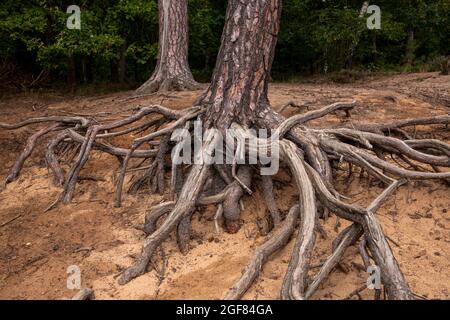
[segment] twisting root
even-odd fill
[[[415,299],[409,288],[397,262],[392,252],[380,225],[372,212],[369,208],[365,217],[364,230],[368,245],[376,264],[381,269],[381,279],[386,289],[388,299],[403,300],[411,300]]]
[[[55,148],[65,139],[70,135],[66,132],[62,132],[48,142],[46,153],[45,156],[48,167],[50,168],[54,175],[55,181],[57,185],[62,186],[64,183],[64,172],[60,165],[56,154],[55,153]]]
[[[183,112],[183,117],[181,114],[172,112],[171,116],[177,119],[173,124],[158,131],[149,134],[145,136],[134,140],[131,148],[128,152],[123,162],[116,188],[115,206],[120,208],[122,199],[122,190],[124,182],[126,172],[128,164],[135,151],[144,143],[152,140],[158,137],[171,134],[174,130],[184,125],[186,122],[202,113],[202,111],[198,107],[194,107]]]
[[[307,299],[311,297],[317,289],[321,282],[330,274],[333,269],[341,260],[347,248],[358,240],[363,233],[363,227],[358,224],[352,224],[349,228],[345,229],[337,239],[339,244],[334,245],[333,254],[327,259],[322,268],[309,286],[306,295]],[[405,181],[398,181],[393,184],[387,189],[376,199],[372,203],[367,210],[369,212],[375,213],[386,199],[399,188]],[[366,269],[368,268],[369,264],[368,259],[363,259]]]
[[[133,182],[129,189],[129,193],[136,193],[148,180],[150,183],[150,189],[152,193],[157,192],[161,194],[164,192],[165,186],[164,172],[165,158],[167,152],[169,147],[168,146],[170,140],[170,136],[166,134],[161,140],[159,149],[155,158],[152,164],[141,177],[140,177]]]
[[[204,164],[200,165],[194,165],[191,170],[187,179],[187,183],[183,187],[180,196],[173,209],[164,221],[161,227],[147,237],[144,243],[141,255],[134,264],[133,266],[125,270],[119,279],[119,284],[123,285],[135,278],[145,273],[148,264],[153,254],[157,248],[179,224],[185,216],[190,216],[195,208],[197,201],[201,194],[205,182],[209,174],[209,166]],[[203,150],[206,150],[216,143],[215,140],[210,140],[205,143]]]
[[[17,129],[26,126],[38,123],[45,123],[49,122],[60,123],[61,125],[65,125],[69,124],[73,126],[74,125],[79,125],[82,127],[86,127],[89,125],[90,121],[82,117],[73,117],[55,116],[46,117],[32,118],[26,120],[15,124],[0,123],[0,128],[9,130],[13,129]]]
[[[6,183],[9,183],[17,179],[18,175],[19,175],[25,161],[31,154],[35,147],[37,141],[42,137],[48,133],[58,128],[60,124],[54,124],[50,126],[42,129],[38,131],[34,134],[28,138],[26,145],[24,149],[14,164],[9,173],[6,179]]]
[[[299,190],[299,195],[301,218],[301,223],[299,229],[297,238],[285,278],[282,286],[281,295],[282,299],[304,299],[307,284],[306,279],[310,264],[311,255],[315,242],[315,228],[317,211],[314,190],[312,185],[308,177],[303,161],[296,151],[296,146],[290,141],[284,140],[280,142],[280,149],[282,158],[287,162],[293,175]]]
[[[223,214],[223,205],[222,203],[218,205],[216,213],[214,218],[216,234],[220,234],[221,232],[221,228],[220,226],[222,222]]]
[[[192,213],[184,216],[179,223],[177,229],[177,242],[180,252],[185,255],[189,252],[189,244],[191,232],[191,219]]]
[[[30,138],[24,151],[19,158],[7,179],[8,182],[13,181],[19,173],[23,163],[30,154],[33,149],[37,139],[51,131],[59,129],[67,129],[66,135],[59,135],[51,140],[47,148],[46,159],[49,166],[53,172],[58,183],[63,185],[63,191],[58,199],[50,208],[54,206],[60,201],[67,203],[71,201],[80,172],[87,161],[93,148],[112,154],[119,157],[127,156],[132,157],[148,157],[156,154],[153,150],[146,151],[138,150],[130,156],[130,150],[115,147],[103,142],[96,141],[97,138],[105,138],[118,136],[133,132],[139,132],[147,129],[156,124],[161,123],[161,119],[152,120],[141,125],[117,132],[108,132],[110,131],[133,123],[151,114],[158,114],[170,120],[176,120],[182,116],[184,112],[174,111],[157,105],[141,107],[137,112],[123,119],[104,124],[92,124],[92,121],[80,116],[69,117],[59,116],[42,117],[29,119],[15,124],[8,124],[0,123],[0,128],[11,129],[15,129],[34,124],[50,122],[54,124],[47,128],[39,131]],[[59,166],[57,157],[55,151],[55,147],[61,142],[69,138],[69,143],[80,143],[81,145],[78,155],[75,162],[68,173],[66,178],[62,178],[63,172]]]
[[[63,187],[63,191],[60,196],[58,200],[64,203],[69,203],[72,199],[75,188],[81,169],[87,161],[94,142],[96,136],[101,127],[95,126],[88,129],[87,134],[86,133],[87,138],[82,145],[78,156],[75,163],[71,168],[69,172]]]
[[[226,199],[223,202],[223,216],[225,220],[225,225],[227,232],[232,233],[236,233],[240,228],[240,214],[241,210],[240,205],[240,200],[244,193],[244,190],[241,185],[242,182],[245,186],[250,186],[252,177],[252,169],[247,166],[243,166],[238,169],[237,176],[240,182],[236,181],[231,185],[231,187],[227,193]]]
[[[326,278],[339,263],[342,259],[347,248],[350,246],[360,238],[362,234],[362,227],[356,224],[352,224],[350,228],[343,230],[342,237],[339,243],[334,250],[332,255],[326,260],[319,272],[312,281],[309,285],[307,290],[305,294],[306,299],[310,299],[319,286]]]
[[[293,232],[298,218],[299,206],[297,205],[291,208],[286,218],[279,227],[274,230],[273,233],[268,235],[268,240],[257,248],[249,264],[247,265],[239,279],[227,293],[224,299],[227,300],[238,300],[242,297],[257,277],[261,270],[264,264],[271,255],[285,246]]]
[[[344,300],[349,300],[356,295],[357,296],[361,299],[360,293],[365,290],[367,289],[367,284],[365,284],[360,287],[356,289],[352,292],[346,297],[345,296]]]
[[[276,205],[273,192],[273,185],[272,178],[269,176],[262,176],[261,179],[264,199],[271,217],[274,228],[275,228],[280,224],[281,220],[279,213],[278,208]]]
[[[166,214],[170,213],[173,209],[175,205],[175,202],[171,201],[170,202],[166,202],[159,205],[153,207],[149,213],[145,215],[145,222],[143,227],[143,231],[148,235],[150,235],[155,231],[157,227],[157,223],[160,218]]]
[[[359,251],[365,268],[367,271],[367,269],[370,265],[370,259],[366,249],[367,243],[365,236],[360,242],[359,247]]]
[[[188,178],[188,183],[185,184],[180,194],[179,200],[178,200],[173,209],[164,221],[160,228],[146,238],[141,254],[133,266],[125,270],[119,279],[119,284],[123,285],[135,278],[145,273],[148,264],[153,254],[157,248],[169,235],[177,226],[184,216],[191,214],[195,206],[197,200],[201,192],[209,171],[209,167],[204,165],[195,165],[192,168]]]

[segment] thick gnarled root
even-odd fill
[[[199,83],[195,81],[189,71],[186,70],[186,75],[177,75],[171,76],[163,74],[157,74],[152,77],[135,91],[135,96],[147,95],[160,92],[177,91],[188,91],[197,90],[203,87]]]
[[[125,270],[119,279],[119,284],[125,284],[137,277],[145,273],[147,267],[154,252],[169,235],[179,224],[185,216],[190,216],[195,207],[197,200],[200,196],[203,189],[203,185],[208,175],[209,167],[204,165],[197,165],[192,168],[188,178],[189,183],[185,184],[180,194],[180,198],[176,203],[173,209],[158,229],[146,238],[141,254],[133,266]]]
[[[293,233],[296,225],[299,214],[299,206],[297,205],[291,208],[285,220],[272,233],[268,235],[268,240],[257,248],[250,262],[244,270],[240,278],[227,293],[224,299],[227,300],[237,300],[241,298],[249,288],[260,272],[264,264],[269,258],[273,254],[285,246]]]
[[[35,147],[38,140],[50,132],[57,129],[59,126],[58,124],[54,124],[50,126],[42,129],[38,131],[28,138],[26,145],[24,149],[14,164],[9,173],[6,179],[6,183],[9,183],[17,179],[19,175],[25,161],[31,154]]]
[[[282,158],[287,162],[292,173],[299,191],[300,215],[300,226],[287,272],[284,279],[281,292],[281,299],[288,299],[303,300],[305,297],[305,293],[307,286],[307,276],[309,269],[311,257],[316,238],[315,235],[316,218],[317,214],[316,202],[314,190],[312,184],[309,179],[303,162],[296,150],[296,146],[292,142],[286,141],[280,141],[280,149]]]

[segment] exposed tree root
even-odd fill
[[[273,193],[273,185],[272,178],[269,176],[262,176],[261,179],[262,186],[264,199],[265,201],[270,214],[271,219],[274,227],[276,227],[280,224],[281,220],[281,218],[278,209],[276,205],[275,200]]]
[[[332,255],[327,259],[320,270],[309,285],[307,289],[305,294],[305,298],[308,299],[312,296],[319,286],[333,270],[339,263],[342,259],[346,249],[358,240],[362,233],[362,228],[359,224],[354,224],[348,228],[343,231],[338,244],[334,250]]]
[[[58,128],[59,126],[58,124],[54,124],[38,131],[28,138],[26,145],[24,149],[14,164],[9,173],[6,179],[6,183],[9,183],[15,180],[19,175],[25,161],[31,154],[38,140],[39,139],[48,133]]]
[[[295,180],[299,191],[300,215],[300,225],[295,245],[281,291],[281,297],[284,299],[302,299],[303,301],[307,285],[307,274],[309,269],[310,261],[315,241],[315,228],[317,211],[314,190],[305,168],[303,161],[296,151],[297,147],[291,142],[285,140],[280,142],[280,149],[282,158],[287,161]]]
[[[167,75],[163,75],[159,74],[154,76],[137,89],[135,93],[137,95],[141,95],[150,94],[158,92],[179,91],[187,91],[198,90],[203,86],[194,80],[188,69],[185,74],[181,75],[175,75],[171,77]]]
[[[74,300],[94,300],[95,298],[94,292],[92,289],[88,288],[83,288],[71,299]]]
[[[251,261],[246,267],[240,278],[233,286],[226,295],[224,299],[229,300],[239,300],[245,293],[259,274],[264,264],[272,254],[286,245],[295,228],[299,213],[299,206],[295,205],[289,212],[283,223],[268,236],[268,240],[256,249]]]
[[[137,277],[145,273],[148,264],[154,252],[159,246],[178,225],[185,216],[190,216],[195,207],[196,202],[201,192],[209,171],[208,166],[202,165],[195,165],[189,174],[188,181],[184,186],[180,194],[180,196],[174,207],[162,224],[157,230],[146,238],[141,254],[133,266],[129,268],[123,273],[119,279],[119,284],[125,284]]]
[[[24,162],[30,155],[39,139],[45,135],[50,135],[45,157],[58,185],[62,186],[63,190],[57,202],[71,202],[80,173],[94,150],[114,155],[120,162],[120,172],[116,185],[115,206],[121,206],[123,188],[128,182],[130,194],[136,192],[148,184],[150,192],[169,192],[165,202],[154,207],[146,214],[144,224],[137,227],[147,235],[141,254],[134,264],[120,275],[119,283],[124,284],[145,273],[152,256],[173,231],[176,235],[179,248],[185,255],[189,250],[192,214],[203,206],[217,206],[214,222],[216,230],[220,232],[223,224],[227,232],[236,233],[240,230],[241,199],[245,194],[252,195],[252,186],[261,181],[263,195],[274,227],[266,242],[257,248],[253,257],[239,279],[226,295],[225,299],[240,299],[261,271],[263,265],[271,255],[285,245],[299,223],[289,265],[281,290],[281,299],[310,299],[336,266],[340,264],[348,247],[360,241],[359,246],[366,269],[372,262],[380,268],[382,283],[388,299],[413,299],[417,297],[409,288],[375,214],[379,208],[405,181],[415,179],[437,179],[450,182],[450,144],[434,139],[412,139],[406,128],[418,125],[450,125],[449,115],[403,120],[381,124],[353,124],[349,127],[316,129],[308,128],[307,122],[334,113],[344,111],[346,117],[350,117],[350,111],[358,105],[354,102],[342,102],[294,116],[288,119],[268,108],[252,121],[255,128],[270,128],[278,136],[282,162],[287,164],[298,190],[298,199],[283,222],[275,201],[272,178],[267,176],[252,179],[257,173],[256,166],[241,165],[199,164],[188,166],[171,164],[166,156],[174,150],[170,139],[175,129],[186,128],[192,133],[191,121],[207,116],[207,107],[196,106],[182,111],[175,111],[159,106],[147,106],[120,120],[94,119],[95,115],[66,117],[53,116],[29,119],[16,124],[0,124],[0,128],[17,129],[28,125],[50,123],[30,137],[7,178],[7,182],[13,182],[19,174]],[[349,177],[359,168],[386,187],[385,191],[366,209],[348,203],[334,188],[333,173],[344,162],[349,164]],[[307,275],[311,270],[311,259],[316,239],[316,232],[321,229],[321,219],[327,213],[333,213],[341,219],[351,221],[352,225],[340,233],[333,243],[332,253],[311,280]],[[137,136],[128,148],[114,146],[110,139],[132,133]],[[68,160],[75,151],[76,155],[66,175],[61,164],[63,158]],[[217,142],[210,136],[203,144],[203,152]],[[272,153],[268,140],[258,138],[259,143]],[[245,137],[244,129],[234,122],[232,127]],[[164,175],[169,166],[171,177],[168,185]],[[252,146],[246,143],[243,150],[250,154]],[[140,159],[140,163],[131,168],[132,159]],[[127,173],[135,175],[131,180],[126,180]],[[395,156],[396,162],[388,161],[390,155]],[[358,294],[364,288],[359,288],[353,295]],[[375,297],[380,298],[380,291],[376,291]]]
[[[352,292],[346,297],[345,296],[344,300],[350,300],[352,297],[357,296],[360,298],[358,299],[362,299],[360,295],[360,293],[367,289],[367,284],[365,284],[360,287],[356,289]]]
[[[50,168],[54,175],[56,184],[60,186],[64,185],[64,172],[62,168],[59,163],[58,158],[55,152],[55,148],[65,139],[70,135],[66,132],[62,132],[55,137],[50,140],[47,146],[46,154],[45,155],[47,166]]]
[[[240,228],[240,215],[241,209],[240,204],[240,200],[244,193],[241,183],[246,186],[250,186],[252,175],[252,170],[248,167],[244,166],[239,169],[238,176],[239,182],[236,181],[230,188],[224,201],[223,202],[223,218],[224,216],[226,230],[230,233],[236,233]]]

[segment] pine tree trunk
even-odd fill
[[[71,54],[68,58],[68,75],[67,82],[68,80],[68,85],[71,91],[71,93],[74,93],[76,89],[77,84],[76,65],[75,57],[72,55]]]
[[[121,47],[120,51],[120,55],[118,67],[118,77],[119,83],[123,83],[125,82],[126,74],[126,65],[127,67],[126,51],[128,46],[125,38],[124,42]]]
[[[160,91],[172,91],[191,90],[199,87],[198,83],[194,80],[188,64],[188,29],[187,0],[159,0],[158,4],[159,10],[159,44],[157,64],[156,68],[150,79],[137,89],[137,94],[145,94]]]
[[[208,89],[197,101],[197,105],[208,105],[209,108],[204,117],[206,127],[213,127],[221,129],[227,129],[231,123],[236,122],[250,127],[257,116],[269,109],[268,86],[278,33],[281,10],[281,0],[260,0],[248,1],[230,0],[227,7],[226,22],[222,36],[221,44],[212,81]]]
[[[413,64],[415,56],[415,35],[414,30],[410,30],[408,34],[408,38],[406,48],[406,63],[407,67],[411,67]]]
[[[449,75],[449,70],[450,56],[446,57],[442,57],[441,64],[441,70],[440,75]]]

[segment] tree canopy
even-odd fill
[[[118,80],[118,65],[122,54],[126,56],[126,80],[138,83],[148,78],[155,66],[158,43],[158,17],[157,0],[114,0],[72,1],[41,0],[23,1],[3,0],[0,5],[0,54],[2,71],[14,69],[13,74],[22,73],[36,78],[42,71],[48,74],[47,85],[65,81],[71,73],[77,83],[114,82]],[[343,69],[382,70],[417,70],[434,67],[433,60],[450,54],[450,0],[401,0],[397,1],[379,0],[375,4],[381,8],[381,30],[369,30],[366,26],[367,14],[360,18],[360,11],[363,1],[326,0],[284,0],[281,26],[273,70],[274,79],[283,80],[293,76],[338,71]],[[208,81],[214,67],[224,22],[226,0],[189,0],[190,35],[189,40],[189,61],[195,77],[198,81]],[[81,9],[81,30],[71,30],[66,27],[68,5],[77,4]]]

